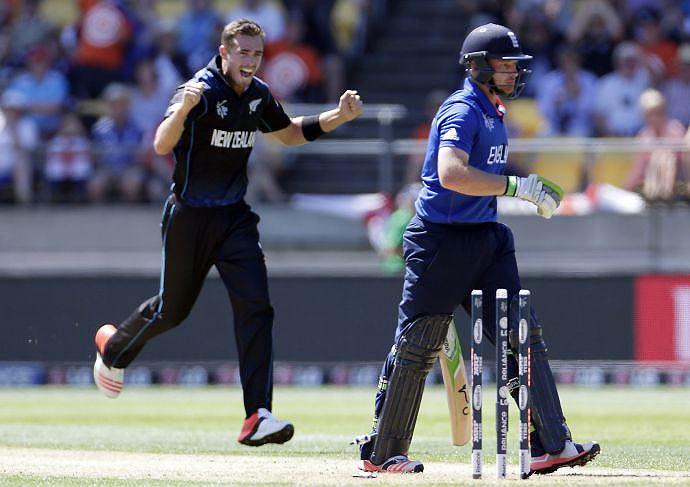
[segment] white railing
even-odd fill
[[[690,144],[682,140],[674,139],[657,139],[653,141],[644,141],[632,138],[533,138],[513,139],[509,141],[510,154],[542,155],[547,154],[572,154],[582,157],[582,164],[597,165],[596,156],[607,154],[629,155],[631,163],[634,154],[662,149],[684,153],[690,151]],[[402,156],[423,158],[427,145],[427,140],[411,139],[396,139],[380,137],[361,139],[333,139],[327,138],[314,143],[288,149],[289,152],[300,154],[321,155],[378,156],[378,175],[377,188],[381,191],[390,192],[395,188],[394,167],[394,158]],[[558,158],[555,157],[553,163],[558,164]]]

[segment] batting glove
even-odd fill
[[[563,196],[563,190],[555,183],[547,179],[536,174],[530,174],[528,177],[508,176],[507,188],[504,195],[515,197],[531,202],[537,206],[537,213],[541,216],[547,219],[551,217],[559,205]]]

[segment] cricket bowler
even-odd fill
[[[450,95],[441,106],[433,120],[421,176],[424,184],[416,201],[416,213],[404,233],[405,276],[394,345],[383,366],[375,401],[373,432],[360,442],[361,469],[371,472],[413,473],[423,471],[423,464],[408,456],[426,377],[438,356],[455,310],[459,304],[469,313],[471,290],[482,290],[484,296],[483,317],[484,323],[495,323],[495,289],[506,288],[512,309],[510,320],[509,388],[515,400],[518,394],[517,336],[517,296],[521,287],[512,232],[508,227],[497,222],[497,195],[516,197],[534,204],[540,217],[550,218],[561,201],[562,191],[556,184],[535,174],[524,177],[504,176],[508,155],[508,142],[505,124],[506,110],[499,97],[513,98],[518,96],[525,84],[523,76],[530,72],[519,64],[532,58],[523,53],[516,35],[503,25],[487,24],[470,31],[462,46],[459,58],[467,73],[463,88]],[[532,357],[530,403],[532,424],[530,473],[546,474],[565,466],[584,465],[600,452],[597,442],[574,443],[564,417],[542,334],[542,327],[532,308],[529,342]],[[495,345],[495,327],[484,326],[484,336]]]
[[[274,311],[269,298],[266,267],[257,229],[259,218],[244,200],[247,187],[247,162],[253,146],[257,129],[286,145],[299,145],[314,140],[361,115],[362,101],[356,91],[344,91],[337,108],[316,115],[290,118],[272,94],[268,85],[256,76],[264,51],[264,32],[258,24],[242,18],[224,26],[218,54],[188,82],[177,88],[155,136],[154,149],[159,155],[173,153],[175,161],[172,191],[164,206],[162,217],[162,266],[159,292],[136,308],[129,317],[117,326],[106,324],[99,328],[95,337],[97,352],[94,367],[94,380],[107,397],[116,398],[122,390],[124,372],[149,340],[181,323],[188,315],[212,266],[216,267],[227,290],[234,314],[234,324],[246,418],[237,441],[250,446],[287,442],[293,435],[293,425],[272,416],[273,368],[272,330]]]

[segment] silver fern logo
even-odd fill
[[[228,114],[228,108],[225,104],[227,103],[227,100],[225,100],[217,102],[216,106],[216,110],[218,115],[221,119],[224,119]]]
[[[262,100],[260,97],[259,99],[251,100],[253,101],[249,102],[249,113],[251,114],[255,112]]]

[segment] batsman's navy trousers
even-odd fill
[[[124,368],[132,362],[148,340],[180,324],[188,315],[197,298],[211,266],[215,265],[226,287],[234,314],[234,326],[239,358],[240,376],[244,394],[244,406],[248,416],[261,407],[271,410],[272,392],[272,329],[274,310],[270,304],[264,255],[260,246],[257,226],[259,218],[244,201],[225,207],[203,208],[187,206],[172,194],[165,203],[161,224],[163,247],[160,293],[143,303],[118,327],[118,331],[108,342],[103,358],[106,365]]]
[[[494,222],[470,224],[440,224],[429,222],[415,215],[408,225],[403,237],[404,256],[406,264],[402,297],[399,307],[398,324],[395,339],[396,344],[418,317],[426,315],[452,314],[459,304],[470,314],[471,290],[478,289],[483,291],[483,310],[484,334],[490,343],[495,345],[495,289],[506,288],[514,309],[517,301],[516,297],[521,287],[515,255],[514,241],[511,230],[503,224]],[[560,451],[564,446],[563,440],[569,436],[552,376],[546,360],[545,345],[535,353],[533,348],[532,371],[539,357],[545,358],[537,367],[537,373],[532,375],[533,399],[543,401],[546,409],[543,419],[551,422],[544,446],[549,451]],[[395,346],[384,363],[375,404],[375,417],[379,416],[384,404],[386,384],[393,370]],[[517,377],[517,362],[513,355],[509,355],[509,378]],[[517,312],[512,312],[509,328],[517,336]],[[533,330],[542,331],[533,308],[531,314],[531,326]],[[541,454],[542,447],[539,438],[532,438],[533,453]],[[470,336],[466,327],[458,326],[458,333],[462,339],[462,335]],[[537,378],[543,376],[544,380],[540,384]]]

